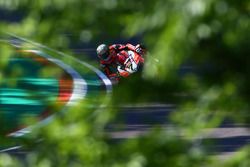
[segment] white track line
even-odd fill
[[[43,57],[57,65],[64,69],[68,74],[72,76],[73,80],[73,91],[71,96],[69,100],[66,105],[67,106],[76,104],[79,100],[81,100],[86,96],[87,90],[87,82],[83,79],[79,73],[72,68],[61,61],[57,59],[53,58],[50,56],[40,51],[34,50],[27,50],[30,52],[38,54],[38,55]]]
[[[74,60],[90,69],[96,73],[102,80],[104,83],[105,84],[107,93],[111,93],[112,91],[112,83],[105,74],[95,67],[74,57],[68,55],[64,53],[51,48],[43,45],[39,43],[31,41],[27,39],[23,38],[11,33],[6,33],[9,34],[11,36],[15,37],[23,41],[30,43],[35,46],[38,47],[49,50],[58,54],[62,56],[67,57]],[[13,42],[15,42],[14,40]],[[16,47],[18,47],[17,45]]]
[[[3,153],[16,150],[20,149],[22,146],[15,146],[13,147],[12,147],[5,149],[0,150],[0,153]]]

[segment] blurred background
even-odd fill
[[[231,0],[188,0],[136,0],[37,0],[0,0],[0,29],[2,33],[14,34],[47,46],[98,67],[95,49],[101,43],[111,44],[116,43],[144,43],[147,47],[148,53],[143,71],[114,86],[110,99],[105,102],[108,107],[100,108],[100,112],[89,117],[94,110],[87,107],[92,101],[85,100],[69,109],[68,115],[56,118],[51,124],[38,130],[20,141],[24,149],[28,151],[21,157],[3,153],[0,154],[0,166],[96,166],[133,167],[146,166],[150,167],[159,166],[250,166],[250,151],[248,143],[239,148],[233,157],[222,162],[213,157],[206,146],[213,145],[213,141],[207,141],[201,144],[199,138],[204,133],[204,129],[218,128],[227,120],[237,125],[241,125],[248,130],[250,119],[249,109],[250,89],[250,63],[250,2],[246,0],[235,1]],[[143,106],[151,104],[172,105],[174,112],[165,117],[172,126],[167,128],[156,123],[147,132],[132,138],[128,136],[120,140],[116,140],[107,134],[108,130],[124,128],[123,120],[119,114],[121,106]],[[0,70],[0,84],[7,77],[4,71],[8,58],[2,56],[6,53],[7,47],[1,47]],[[71,63],[71,68],[76,68],[77,64]],[[97,99],[102,101],[103,97],[98,95]],[[119,124],[119,126],[109,126],[112,124]],[[1,143],[7,142],[2,138]]]

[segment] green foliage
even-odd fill
[[[138,0],[38,0],[34,1],[28,0],[0,0],[0,8],[6,12],[22,12],[22,18],[17,22],[10,22],[4,19],[0,24],[1,30],[20,35],[54,48],[66,51],[71,41],[77,41],[98,43],[109,42],[116,38],[126,38],[136,36],[141,36],[143,41],[148,47],[149,52],[146,58],[145,67],[140,76],[133,76],[114,88],[111,105],[123,103],[152,102],[174,103],[178,105],[177,111],[171,118],[176,128],[168,131],[164,129],[154,130],[148,134],[134,139],[125,139],[121,141],[113,141],[106,133],[105,128],[115,117],[116,112],[106,109],[93,115],[91,113],[96,111],[90,110],[85,106],[89,102],[83,102],[69,110],[70,116],[60,116],[45,128],[40,129],[26,139],[23,144],[30,151],[27,156],[26,163],[30,166],[110,166],[117,167],[166,166],[249,166],[249,148],[242,149],[235,157],[227,161],[218,163],[210,158],[204,149],[192,144],[197,141],[192,137],[198,136],[204,128],[210,128],[217,127],[226,117],[242,123],[250,123],[249,108],[250,91],[249,87],[250,65],[249,55],[250,23],[249,15],[250,11],[250,1],[246,0],[237,1],[229,0],[189,0]],[[18,162],[14,157],[3,154],[0,158],[0,166],[16,166]],[[180,77],[180,67],[187,64],[193,66],[196,74],[188,73]],[[9,50],[1,48],[0,71],[4,68],[7,58],[1,57]],[[4,76],[0,73],[0,83]],[[30,143],[42,138],[38,143]],[[67,33],[74,34],[70,38]]]

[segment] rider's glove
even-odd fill
[[[135,53],[136,51],[139,55],[144,56],[144,55],[146,51],[146,49],[144,45],[138,44],[135,46]]]
[[[142,48],[138,47],[138,49],[137,47],[135,51],[139,54],[143,54],[143,52]]]

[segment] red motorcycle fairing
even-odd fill
[[[127,77],[133,73],[137,72],[141,66],[144,62],[144,58],[140,55],[134,51],[129,50],[128,52],[127,50],[127,57],[122,66],[118,66],[117,69],[120,74],[120,76],[125,77]]]

